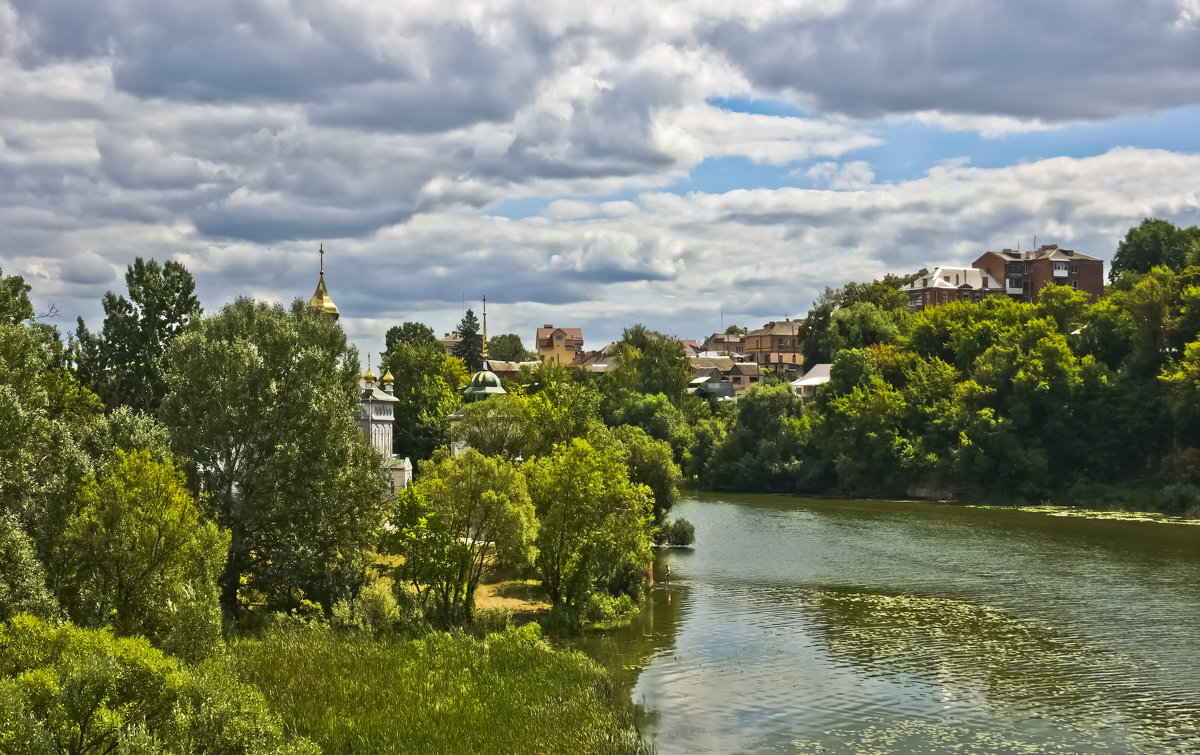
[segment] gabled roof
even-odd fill
[[[744,338],[759,336],[793,336],[803,323],[803,320],[789,320],[782,321],[772,321],[765,324],[763,328],[750,331],[745,334]]]
[[[737,362],[731,368],[729,372],[747,376],[756,376],[761,375],[761,368],[757,363],[749,362]]]
[[[538,328],[536,332],[536,338],[539,344],[545,339],[551,339],[556,332],[562,332],[568,342],[575,341],[579,343],[583,343],[582,328],[560,328],[547,324]]]

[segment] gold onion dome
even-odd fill
[[[310,299],[308,304],[309,308],[315,311],[329,316],[336,321],[339,317],[339,311],[328,292],[323,275],[323,258],[324,252],[322,244],[319,250],[321,258],[320,277],[314,294]]]
[[[369,365],[363,375],[364,380],[369,383],[373,383],[376,381],[376,377]]]
[[[381,379],[382,385],[390,385],[394,384],[394,378],[390,370],[391,369],[386,369],[384,374]]]

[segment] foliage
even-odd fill
[[[0,626],[0,751],[16,753],[157,753],[309,755],[320,751],[310,742],[285,736],[278,718],[269,711],[259,691],[236,680],[226,667],[215,663],[190,668],[154,649],[143,639],[116,638],[109,631],[80,629],[71,625],[55,626],[29,616],[19,616]]]
[[[453,355],[463,361],[469,373],[474,373],[483,369],[482,340],[479,321],[472,310],[468,309],[465,313],[458,327],[457,331],[462,340],[454,344]]]
[[[677,463],[685,463],[690,449],[695,443],[695,436],[692,422],[678,405],[670,401],[666,395],[623,391],[606,397],[601,406],[605,422],[610,426],[632,425],[639,428],[654,438],[669,443]]]
[[[1130,229],[1118,245],[1110,270],[1110,280],[1116,281],[1124,272],[1146,273],[1158,266],[1165,266],[1178,271],[1188,264],[1197,264],[1200,253],[1200,229],[1195,226],[1186,229],[1180,228],[1165,220],[1146,218],[1137,226]]]
[[[75,359],[80,380],[100,396],[109,409],[128,406],[147,412],[155,412],[167,391],[164,373],[164,360],[169,345],[201,312],[192,275],[180,262],[169,261],[162,265],[155,260],[138,257],[127,269],[125,277],[129,298],[107,291],[102,301],[105,317],[101,331],[92,335],[81,317],[76,329]]]
[[[711,489],[726,490],[807,492],[827,486],[828,462],[815,450],[814,441],[821,419],[815,412],[809,411],[787,385],[755,386],[740,399],[728,430],[712,452],[711,461],[702,474],[702,481]]]
[[[393,394],[397,401],[394,405],[393,448],[397,456],[421,460],[430,458],[436,448],[446,444],[449,438],[449,416],[461,406],[457,381],[466,378],[466,370],[457,359],[446,355],[440,343],[422,343],[410,344],[400,340],[384,355],[383,368],[391,371],[395,380]]]
[[[846,348],[861,348],[877,343],[892,343],[897,333],[897,328],[906,315],[907,298],[900,288],[928,272],[923,270],[908,276],[886,275],[880,279],[865,283],[852,282],[839,289],[825,288],[796,332],[798,347],[803,355],[805,370],[817,364],[831,363],[838,350]]]
[[[233,619],[247,603],[261,602],[272,608],[291,610],[307,598],[328,609],[339,599],[349,596],[363,582],[366,551],[374,546],[383,515],[384,478],[379,455],[364,442],[354,420],[359,410],[358,357],[339,326],[297,301],[290,310],[242,298],[201,321],[174,342],[167,358],[170,392],[162,409],[177,452],[188,460],[188,473],[195,489],[208,497],[218,524],[232,533],[229,554],[221,581],[223,610]]]
[[[652,493],[653,522],[662,522],[666,515],[678,500],[678,489],[682,476],[679,466],[675,463],[670,445],[664,441],[653,438],[640,428],[632,425],[623,425],[613,429],[612,434],[621,445],[624,453],[630,481],[648,487]]]
[[[677,517],[663,525],[659,533],[659,543],[674,546],[691,546],[695,541],[695,527],[686,519]]]
[[[500,563],[517,567],[531,563],[538,525],[522,471],[500,458],[485,456],[472,448],[458,456],[438,455],[428,464],[402,503],[388,543],[394,553],[406,559],[401,572],[443,621],[470,620],[474,609],[474,594],[482,578]],[[433,558],[433,563],[407,563],[421,558]]]
[[[409,321],[389,328],[385,335],[385,351],[392,352],[398,344],[403,343],[410,345],[436,345],[440,348],[441,344],[432,328],[422,323]]]
[[[57,603],[47,588],[45,570],[37,558],[32,544],[16,518],[10,514],[0,514],[0,622],[7,621],[19,613],[29,614],[47,619],[57,617],[59,610]]]
[[[627,703],[620,700],[604,672],[579,652],[555,651],[537,636],[535,624],[478,639],[466,634],[433,633],[415,640],[336,633],[319,629],[274,631],[259,639],[240,640],[232,648],[245,677],[262,689],[273,709],[279,711],[290,730],[315,740],[327,755],[359,753],[462,752],[626,753],[642,751]]]
[[[690,376],[688,359],[683,345],[677,341],[638,324],[624,330],[622,340],[616,343],[614,358],[618,366],[609,373],[608,387],[610,394],[629,391],[647,394],[662,394],[673,404],[678,405],[683,401]]]
[[[220,642],[221,625],[216,585],[228,549],[229,535],[202,518],[201,510],[185,486],[183,475],[167,462],[155,461],[146,450],[129,453],[118,450],[111,464],[80,492],[81,507],[70,521],[64,541],[73,569],[62,597],[74,621],[85,626],[112,626],[120,636],[144,635],[161,648],[191,660],[208,655]]]
[[[489,358],[504,361],[518,362],[529,361],[536,359],[536,355],[526,349],[519,335],[512,333],[495,335],[488,340],[488,350]]]
[[[585,439],[575,439],[551,456],[526,464],[530,495],[536,507],[541,526],[537,540],[537,564],[552,604],[578,609],[589,595],[627,566],[643,574],[649,562],[649,532],[652,513],[650,489],[631,482],[619,450],[595,447]]]
[[[76,494],[94,465],[81,444],[102,420],[102,404],[64,368],[65,358],[59,335],[52,327],[33,320],[33,309],[28,297],[29,286],[18,276],[7,277],[0,273],[0,357],[0,469],[0,512],[15,514],[37,549],[39,560],[46,566],[52,586],[56,580],[60,563],[70,557],[60,547],[60,538],[75,505]]]

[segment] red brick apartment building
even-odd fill
[[[1087,292],[1094,301],[1103,291],[1104,280],[1103,261],[1098,258],[1066,249],[1061,249],[1056,245],[1044,245],[1035,251],[1020,252],[1009,249],[986,252],[972,264],[974,268],[984,271],[990,277],[1003,283],[1007,294],[1020,301],[1036,303],[1041,289],[1049,283],[1067,286]]]

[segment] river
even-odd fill
[[[629,627],[582,640],[579,647],[609,669],[637,706],[642,731],[660,752],[927,753],[1135,753],[1200,752],[1200,526],[1060,517],[1018,510],[877,501],[836,501],[777,496],[699,494],[684,500],[674,511],[696,525],[696,547],[659,552],[655,579],[644,613]]]

